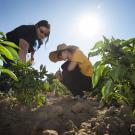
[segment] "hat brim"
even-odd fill
[[[60,61],[60,58],[58,58],[59,51],[60,52],[63,50],[56,50],[58,51],[54,51],[49,54],[49,59],[54,62],[57,63],[55,62]]]
[[[58,61],[62,61],[64,59],[60,59],[58,56],[58,52],[59,53],[70,48],[75,49],[78,47],[74,46],[68,45],[70,46],[68,46],[65,48],[64,49],[51,52],[50,51],[49,58],[50,60],[56,63]]]

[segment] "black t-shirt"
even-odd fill
[[[37,36],[36,29],[34,25],[24,25],[17,27],[17,28],[12,31],[11,31],[6,34],[7,38],[7,40],[13,42],[19,46],[19,40],[22,39],[26,40],[29,44],[30,45],[28,51],[28,53],[30,53],[34,51],[34,48],[33,48],[36,42],[36,40],[39,40]]]

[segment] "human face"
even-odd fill
[[[64,51],[63,51],[59,54],[59,58],[62,60],[66,60],[68,57],[68,51],[66,50]]]
[[[48,36],[48,34],[50,31],[47,27],[41,26],[37,28],[37,35],[39,39],[43,39]]]

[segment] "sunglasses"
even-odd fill
[[[41,28],[40,30],[40,34],[41,32],[44,36],[48,36],[49,33],[45,33]]]

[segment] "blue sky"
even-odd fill
[[[37,52],[35,56],[35,62],[34,67],[38,69],[41,64],[46,65],[48,72],[54,72],[61,66],[61,62],[56,63],[56,64],[49,61],[48,56],[49,52],[55,50],[58,44],[62,43],[73,44],[79,46],[82,51],[87,55],[90,50],[93,46],[96,41],[101,40],[103,35],[110,38],[112,36],[118,38],[122,38],[127,39],[135,36],[135,27],[134,29],[135,21],[135,1],[133,0],[0,0],[1,17],[0,24],[0,31],[3,31],[5,33],[12,30],[20,25],[27,24],[34,24],[41,20],[45,19],[49,21],[52,27],[51,29],[51,33],[49,42],[46,47],[42,46]],[[99,23],[101,29],[95,34],[91,36],[91,30],[87,31],[87,36],[84,35],[79,31],[78,24],[82,20],[85,15],[89,16],[93,15],[98,17]],[[98,58],[90,58],[93,64]],[[92,27],[91,25],[87,27]]]

